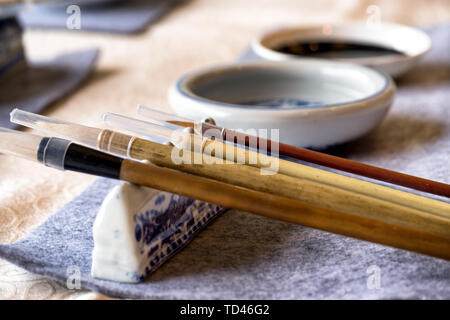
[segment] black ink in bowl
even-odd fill
[[[313,42],[296,42],[283,44],[274,49],[276,51],[287,54],[310,57],[316,57],[336,59],[355,58],[363,58],[398,55],[405,56],[405,54],[395,49],[376,45],[360,43],[333,42],[321,41],[315,41]]]

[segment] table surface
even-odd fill
[[[228,0],[194,0],[182,2],[179,6],[141,34],[131,36],[70,31],[27,30],[24,39],[28,56],[37,59],[85,48],[100,47],[101,54],[96,71],[82,86],[79,90],[49,107],[43,114],[101,127],[101,113],[108,111],[133,116],[137,103],[167,111],[171,110],[167,100],[167,90],[171,83],[185,72],[208,65],[232,61],[248,46],[252,38],[264,29],[275,26],[291,24],[332,23],[358,19],[368,19],[367,8],[372,4],[380,7],[381,20],[423,26],[450,21],[449,0],[426,1],[422,0],[384,1],[339,1],[250,0],[246,1]],[[93,178],[82,174],[55,171],[37,164],[0,155],[0,243],[10,243],[16,241],[40,224],[56,210],[86,188]],[[5,261],[0,259],[0,299],[70,299],[87,298],[100,299],[106,297],[87,291],[72,291],[53,281],[27,272]]]

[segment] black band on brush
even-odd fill
[[[120,179],[120,170],[123,159],[112,155],[76,144],[72,143],[68,140],[56,138],[48,138],[46,137],[41,140],[37,153],[37,159],[45,165],[62,170],[68,170],[116,179]]]
[[[64,169],[110,178],[116,179],[120,179],[120,170],[123,160],[122,158],[118,157],[102,152],[79,145],[71,143],[66,152],[64,163]]]

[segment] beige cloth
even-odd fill
[[[45,115],[98,126],[102,125],[100,117],[103,112],[110,111],[134,116],[137,103],[170,111],[166,96],[169,85],[185,72],[213,64],[231,61],[248,46],[253,37],[266,28],[287,24],[330,23],[358,19],[368,19],[366,11],[369,5],[378,5],[382,20],[415,25],[429,25],[450,20],[450,0],[427,1],[423,0],[383,1],[331,1],[317,0],[313,1],[277,0],[195,0],[187,1],[140,35],[131,36],[63,31],[27,31],[24,37],[28,55],[34,58],[47,57],[61,53],[94,46],[100,47],[101,55],[96,72],[78,91],[47,109]],[[61,172],[33,163],[0,155],[0,243],[8,243],[16,241],[40,224],[57,209],[84,189],[93,180],[90,176],[69,172]],[[103,296],[85,291],[70,290],[59,284],[40,276],[33,275],[0,259],[0,299],[76,299],[103,298]]]

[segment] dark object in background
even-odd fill
[[[4,17],[0,17],[0,77],[4,76],[8,73],[10,73],[17,69],[23,69],[25,66],[25,53],[22,41],[22,29],[17,19],[13,16],[8,16]]]
[[[175,0],[108,0],[74,0],[57,3],[52,2],[35,5],[32,9],[21,12],[20,16],[20,21],[25,28],[54,29],[64,29],[68,31],[89,31],[130,34],[144,31],[148,25],[156,22],[179,2]],[[67,28],[68,19],[76,12],[66,13],[70,6],[78,6],[80,15],[80,24],[79,28],[71,29]]]
[[[47,60],[36,61],[32,60],[27,62],[24,68],[20,70],[16,69],[0,78],[0,126],[8,128],[14,128],[19,126],[9,121],[9,114],[13,108],[19,106],[28,111],[38,113],[50,104],[72,92],[85,80],[94,68],[98,55],[98,49],[91,49],[60,55]]]
[[[21,106],[28,111],[39,112],[51,103],[71,92],[89,75],[95,64],[98,54],[98,50],[94,49],[65,54],[48,60],[40,61],[27,61],[25,50],[22,40],[22,29],[17,18],[11,15],[0,17],[0,126],[8,128],[18,127],[9,121],[9,113],[15,106]]]

